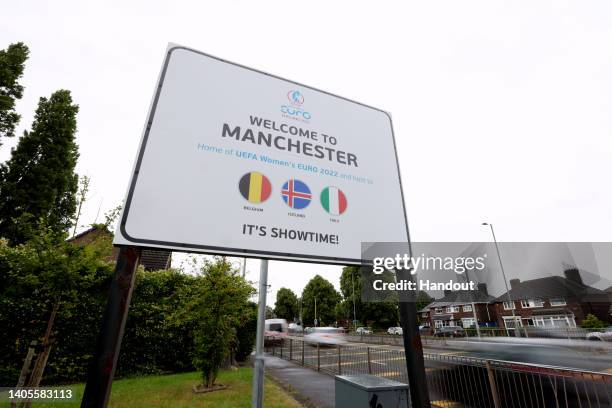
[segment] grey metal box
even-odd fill
[[[396,408],[409,408],[411,405],[409,401],[409,392],[408,385],[403,383],[371,375],[363,374],[365,375],[339,376],[335,376],[335,408],[387,408],[391,407]]]

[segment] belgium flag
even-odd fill
[[[271,193],[271,183],[267,177],[261,173],[257,172],[251,172],[246,174],[240,179],[239,186],[240,192],[245,199],[254,204],[262,203],[268,199]]]

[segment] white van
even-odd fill
[[[288,330],[288,325],[286,319],[266,319],[265,321],[264,338],[267,340],[272,340],[281,339],[287,336]]]

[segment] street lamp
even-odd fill
[[[517,335],[520,336],[520,332],[517,323],[515,312],[515,305],[511,298],[510,291],[504,269],[499,249],[498,245],[494,231],[492,223],[483,222],[482,225],[485,226],[489,226],[492,234],[500,266],[504,282],[507,292],[506,292],[508,300],[511,306],[511,310],[513,318],[513,320]],[[507,330],[507,324],[506,327]]]

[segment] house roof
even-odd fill
[[[154,249],[142,249],[139,263],[143,266],[145,270],[150,271],[165,269],[170,268],[171,262],[171,256],[172,252],[168,250]],[[86,245],[95,240],[102,235],[108,236],[112,236],[112,233],[103,227],[97,226],[92,226],[92,227],[68,239],[69,242],[73,242],[82,245]],[[117,253],[113,253],[112,258],[108,261],[116,261]]]
[[[583,301],[609,301],[609,296],[603,291],[566,278],[561,276],[552,276],[548,277],[524,281],[517,281],[511,280],[512,286],[509,292],[511,297],[514,301],[524,299],[534,298],[569,297],[577,298]],[[508,294],[506,292],[496,298],[493,302],[502,302],[506,301]]]
[[[432,308],[475,303],[488,303],[495,298],[481,291],[453,291],[446,294],[443,298],[434,300],[434,301],[421,310],[421,312],[425,312]]]

